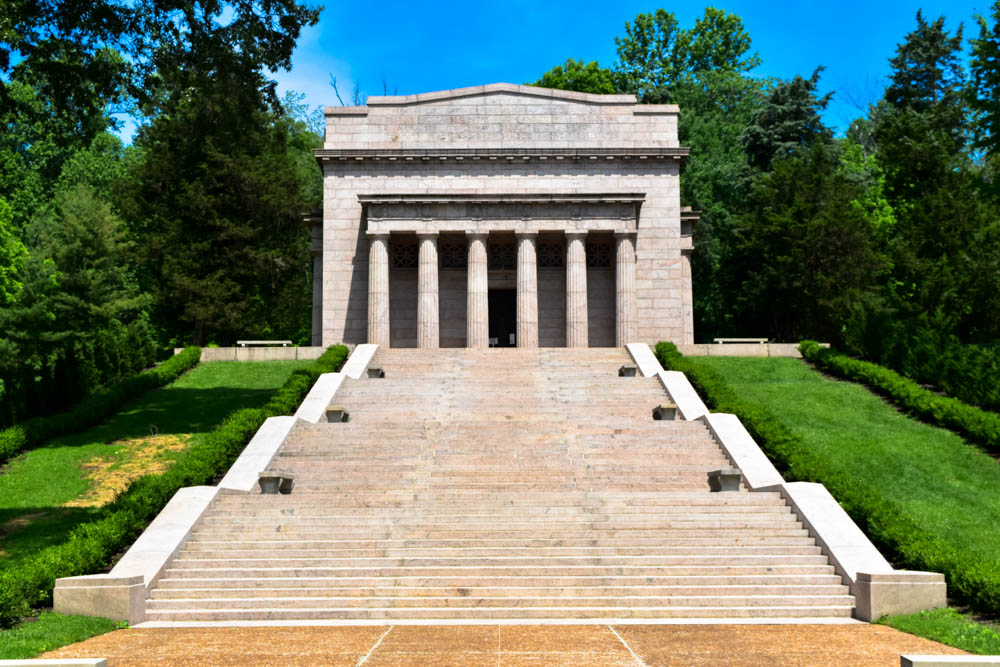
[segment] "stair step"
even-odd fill
[[[295,476],[291,495],[221,493],[150,591],[148,620],[467,620],[843,617],[851,615],[855,601],[825,555],[778,493],[708,492],[707,472],[732,465],[703,422],[652,420],[652,407],[669,400],[658,378],[618,378],[618,367],[632,361],[624,349],[404,350],[379,348],[371,365],[386,369],[385,379],[345,379],[335,398],[351,415],[350,421],[336,424],[298,422],[268,468]]]

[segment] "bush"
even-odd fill
[[[824,484],[852,518],[889,559],[904,567],[941,572],[946,575],[950,595],[966,600],[974,609],[996,615],[1000,612],[1000,572],[995,563],[970,553],[956,550],[954,546],[921,529],[909,515],[879,488],[861,481],[816,455],[765,406],[741,396],[731,389],[719,374],[694,360],[682,356],[673,344],[660,342],[656,347],[656,355],[665,368],[684,372],[711,409],[736,414],[764,451],[789,481],[812,481]]]
[[[98,518],[74,529],[66,542],[43,550],[14,570],[0,571],[0,627],[11,627],[38,606],[50,602],[56,578],[98,572],[110,565],[114,556],[134,540],[180,488],[207,484],[229,468],[266,418],[291,413],[297,407],[319,375],[337,370],[347,358],[348,350],[343,344],[331,347],[308,368],[296,371],[276,393],[264,408],[239,410],[232,413],[212,432],[181,454],[171,468],[159,475],[150,475],[137,479],[115,501],[104,508]]]
[[[81,431],[101,422],[127,402],[153,389],[167,385],[199,362],[201,351],[199,347],[189,347],[158,366],[143,372],[112,387],[94,394],[69,411],[56,415],[32,419],[0,431],[0,465],[28,447],[34,446],[55,437]]]
[[[831,349],[823,348],[813,341],[803,341],[799,348],[805,358],[827,372],[865,385],[889,399],[900,408],[926,421],[957,432],[967,439],[980,445],[995,454],[1000,453],[1000,415],[973,407],[953,398],[943,397],[921,387],[915,382],[906,378],[891,370],[875,364],[850,358]]]

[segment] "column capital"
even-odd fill
[[[637,231],[618,231],[614,232],[615,239],[629,238],[633,238],[637,236]]]
[[[475,240],[476,239],[486,239],[490,233],[486,232],[476,231],[471,231],[467,230],[465,233],[467,238]]]
[[[585,238],[588,234],[588,230],[565,230],[565,236],[568,238]]]
[[[390,232],[381,232],[383,231],[375,232],[369,231],[365,233],[369,239],[374,240],[388,240],[390,236]]]
[[[439,232],[436,229],[432,231],[420,231],[416,232],[416,236],[418,239],[425,238],[435,238],[435,239],[439,236]]]
[[[515,237],[519,239],[522,238],[536,238],[539,233],[536,229],[532,231],[519,231],[515,232]]]

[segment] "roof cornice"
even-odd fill
[[[320,164],[335,162],[362,161],[413,162],[446,161],[523,161],[570,160],[574,161],[591,160],[674,160],[681,161],[689,155],[690,149],[686,147],[658,148],[537,148],[439,149],[315,149],[314,156]]]

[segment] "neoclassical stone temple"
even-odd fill
[[[698,217],[679,205],[679,169],[688,149],[678,146],[676,105],[638,105],[633,95],[596,95],[508,84],[496,84],[416,95],[372,97],[361,107],[327,107],[325,148],[314,151],[324,174],[324,210],[312,218],[315,279],[313,344],[369,342],[391,347],[603,347],[638,341],[693,342],[690,257],[692,228]]]

